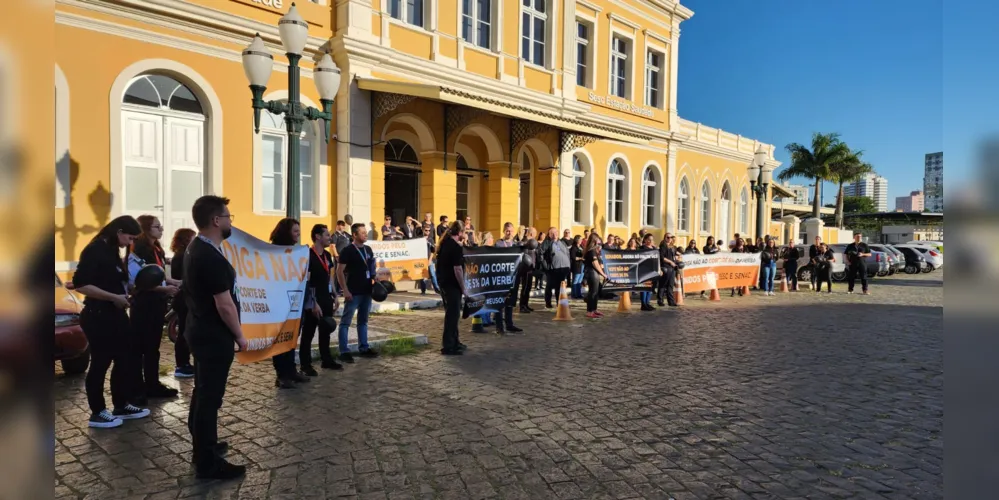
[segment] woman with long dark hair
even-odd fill
[[[767,239],[761,251],[761,269],[763,273],[762,288],[765,294],[769,296],[774,296],[774,280],[776,273],[777,249],[774,239]]]
[[[653,295],[653,291],[647,291],[645,292],[641,292],[640,296],[641,302],[641,311],[654,311],[655,307],[651,303]],[[646,250],[655,250],[654,239],[653,235],[650,233],[645,233],[642,239],[641,249]],[[653,288],[656,288],[657,283],[655,279],[652,284]]]
[[[582,236],[576,235],[570,248],[571,271],[573,277],[571,293],[571,297],[575,299],[583,299],[582,291],[583,275],[582,269],[583,267],[583,257]]]
[[[138,290],[134,294],[130,317],[132,328],[132,343],[133,355],[137,361],[139,370],[135,373],[137,388],[137,404],[145,404],[147,398],[166,398],[175,397],[178,393],[177,389],[165,386],[159,379],[159,367],[160,349],[165,318],[170,298],[177,294],[181,282],[167,277],[162,285],[148,290]],[[156,265],[165,270],[166,264],[165,252],[160,241],[163,235],[163,224],[153,215],[141,215],[137,219],[141,229],[141,233],[127,251],[127,259],[130,282],[134,284],[137,275],[144,266]]]
[[[604,270],[601,261],[602,240],[599,235],[593,232],[587,241],[584,251],[584,258],[583,256],[585,278],[588,288],[586,298],[587,311],[586,316],[591,319],[598,319],[605,316],[597,310],[598,300],[602,282],[608,278]]]
[[[701,253],[697,246],[697,241],[693,237],[688,243],[687,247],[684,250],[683,254],[699,254]]]
[[[120,216],[104,226],[81,253],[73,280],[75,290],[85,296],[85,304],[80,317],[81,326],[89,342],[91,361],[85,384],[91,415],[88,426],[98,428],[109,428],[121,426],[124,420],[148,417],[149,410],[133,406],[135,384],[130,381],[129,337],[131,328],[126,310],[130,305],[127,293],[128,274],[126,265],[120,254],[121,249],[130,246],[141,231],[139,224],[132,216]],[[111,392],[114,411],[107,411],[104,398],[104,379],[111,367]]]
[[[295,362],[295,350],[293,349],[287,352],[273,356],[272,361],[276,374],[275,386],[281,388],[295,388],[297,383],[306,383],[310,380],[308,376],[298,371]],[[292,246],[299,244],[301,231],[299,221],[291,218],[283,218],[277,223],[270,236],[270,242],[275,245]]]
[[[703,248],[703,254],[707,255],[717,253],[719,252],[719,248],[716,244],[714,236],[708,236],[706,240],[706,244]]]
[[[194,368],[191,362],[191,353],[184,335],[188,310],[182,291],[178,291],[172,301],[172,307],[177,319],[177,337],[175,343],[175,359],[176,367],[174,373],[174,378],[190,378],[194,376]],[[182,280],[184,254],[188,246],[197,234],[194,230],[187,228],[181,228],[176,231],[169,247],[175,257],[171,260],[170,269],[171,278],[178,281]]]
[[[745,240],[741,238],[736,240],[735,245],[732,249],[730,253],[753,253],[746,246]],[[734,297],[737,292],[740,296],[743,295],[741,288],[733,287],[730,295]]]

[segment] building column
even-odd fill
[[[349,74],[350,82],[349,90],[341,93],[336,101],[336,134],[339,141],[336,148],[336,188],[337,192],[335,218],[340,218],[350,213],[356,223],[368,223],[372,221],[372,147],[347,145],[350,141],[362,145],[371,144],[371,93],[359,89],[353,74]]]
[[[370,176],[371,180],[370,203],[370,211],[372,220],[379,228],[381,225],[382,217],[386,214],[385,195],[386,190],[385,177],[385,144],[376,144],[371,149],[371,157]]]
[[[560,195],[558,181],[559,171],[555,168],[548,170],[541,170],[535,169],[534,176],[534,220],[532,225],[537,228],[539,232],[546,231],[549,227],[558,226],[561,217],[559,203]]]
[[[573,156],[571,152],[561,153],[559,160],[559,172],[557,181],[559,185],[559,210],[558,221],[559,235],[565,229],[570,229],[574,223],[574,184],[575,178],[570,176],[573,172],[572,168]]]
[[[806,241],[802,243],[812,242],[816,236],[822,236],[824,225],[822,219],[810,218],[804,221],[806,233]]]
[[[507,222],[513,223],[515,227],[519,224],[518,216],[519,202],[519,163],[513,163],[512,167],[513,175],[511,176],[511,164],[507,161],[496,161],[487,163],[488,176],[485,215],[483,219],[484,229],[494,232],[496,239],[501,238],[503,225]]]
[[[784,239],[784,244],[788,244],[792,241],[796,241],[800,232],[800,218],[793,215],[786,215],[780,220],[785,224]],[[808,243],[805,241],[801,243]]]
[[[420,178],[420,213],[431,212],[435,221],[442,215],[446,215],[452,221],[456,219],[457,201],[457,174],[456,165],[457,155],[453,153],[448,153],[448,170],[444,171],[444,161],[445,153],[436,151],[420,153],[422,168]]]
[[[363,39],[370,42],[378,43],[378,39],[373,35],[372,24],[373,15],[372,2],[368,0],[336,0],[335,4],[337,25],[335,31],[335,37],[348,36],[352,38]],[[386,27],[387,23],[382,25],[382,30]]]
[[[670,47],[670,67],[669,80],[670,84],[669,91],[669,105],[668,109],[669,115],[669,131],[674,132],[679,132],[679,119],[677,107],[677,94],[678,72],[680,28],[680,20],[674,16],[671,32]]]
[[[678,230],[677,223],[678,200],[677,195],[678,184],[677,171],[677,157],[679,146],[677,143],[670,141],[667,157],[667,171],[664,177],[665,187],[664,191],[665,195],[665,201],[664,205],[665,209],[664,230],[667,232],[675,232]]]

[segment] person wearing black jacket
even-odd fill
[[[333,292],[331,273],[333,262],[332,256],[326,249],[330,244],[331,236],[325,224],[315,224],[311,231],[312,246],[310,252],[308,287],[314,303],[311,309],[304,312],[299,354],[301,372],[312,377],[319,375],[312,366],[312,341],[317,330],[319,334],[319,349],[322,369],[342,370],[343,366],[336,362],[330,350],[331,336],[337,325],[332,316],[339,306]]]
[[[458,326],[461,315],[462,299],[469,297],[465,285],[464,268],[463,241],[465,237],[464,226],[462,222],[456,220],[448,229],[446,236],[441,238],[437,251],[438,283],[442,290],[442,297],[445,307],[445,313],[443,329],[441,353],[445,355],[461,355],[468,348],[460,340]]]
[[[165,319],[170,299],[177,294],[181,281],[167,277],[162,285],[150,290],[139,291],[134,294],[130,317],[132,328],[132,346],[137,364],[135,373],[137,388],[136,402],[141,405],[146,404],[146,398],[171,398],[177,396],[179,390],[164,385],[159,379],[159,368],[160,350]],[[134,285],[134,281],[138,273],[145,265],[154,264],[166,270],[166,257],[160,241],[163,234],[163,224],[153,215],[141,215],[137,219],[143,232],[129,249],[127,257],[130,283]]]
[[[790,291],[797,291],[798,285],[797,271],[798,267],[798,261],[801,256],[799,251],[793,239],[784,253],[784,274],[788,283]]]
[[[436,235],[438,239],[444,234],[448,231],[448,217],[445,215],[441,215],[439,218],[440,223],[436,228]]]
[[[706,243],[702,250],[703,254],[707,255],[717,253],[719,252],[719,248],[715,243],[715,238],[712,236],[707,236]]]
[[[177,324],[177,335],[174,346],[176,367],[174,373],[174,378],[194,378],[194,367],[191,361],[191,353],[185,337],[188,310],[184,297],[182,287],[173,298],[171,305],[175,315]],[[184,255],[188,247],[197,234],[194,230],[187,228],[181,228],[176,231],[171,242],[170,248],[174,256],[170,264],[170,277],[182,283]]]
[[[571,267],[572,277],[571,298],[578,299],[583,299],[582,289],[583,277],[583,258],[582,237],[578,235],[573,238],[570,248],[570,259],[572,263]]]
[[[530,313],[534,310],[529,307],[529,302],[530,294],[533,288],[533,282],[538,262],[538,251],[539,245],[535,237],[535,230],[532,228],[526,231],[525,239],[521,241],[524,251],[523,264],[519,272],[520,292],[520,303],[519,312],[524,313]]]
[[[812,288],[817,290],[819,288],[816,287],[817,279],[816,275],[817,271],[814,265],[818,256],[822,253],[820,248],[822,244],[822,239],[820,236],[816,236],[814,240],[814,244],[810,245],[809,250],[809,259],[811,270],[811,284]]]
[[[658,305],[661,307],[667,304],[671,307],[676,307],[677,305],[674,294],[676,274],[678,266],[677,261],[677,251],[675,247],[675,237],[667,233],[661,242],[659,247],[662,269],[662,273],[658,290]]]
[[[854,293],[855,282],[859,274],[861,282],[862,292],[865,296],[869,294],[868,285],[866,263],[866,258],[872,255],[870,248],[866,243],[862,242],[862,233],[854,233],[854,242],[848,245],[844,253],[847,261],[848,269],[848,294]]]
[[[307,383],[310,379],[304,374],[299,372],[295,364],[295,353],[293,348],[292,350],[273,356],[272,361],[276,374],[275,386],[281,388],[295,388],[297,383]],[[297,245],[300,240],[300,225],[297,220],[290,218],[284,218],[277,223],[270,236],[270,242],[275,245],[290,246]]]
[[[80,324],[89,344],[91,360],[85,383],[86,394],[91,415],[88,424],[91,428],[111,428],[121,426],[124,420],[149,416],[149,410],[132,405],[136,385],[129,378],[129,340],[131,327],[126,309],[130,306],[126,286],[128,279],[127,268],[119,253],[121,248],[128,247],[141,232],[138,222],[132,216],[120,216],[103,227],[81,253],[73,278],[74,290],[85,297],[84,307],[80,315]],[[104,382],[109,367],[111,371],[110,387],[114,411],[108,411],[104,400]]]

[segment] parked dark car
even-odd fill
[[[55,327],[54,360],[60,362],[64,372],[68,375],[76,375],[86,371],[90,361],[89,344],[80,325],[79,319],[83,306],[81,301],[71,291],[72,283],[64,284],[56,275],[55,280]]]
[[[881,244],[870,244],[871,249],[877,251],[885,253],[888,259],[890,265],[887,270],[879,272],[878,276],[882,277],[895,274],[897,272],[903,271],[905,266],[904,261],[904,255],[887,245]]]
[[[917,251],[911,248],[905,247],[894,247],[898,250],[902,252],[905,257],[906,264],[905,271],[908,274],[918,274],[928,267],[924,257]]]

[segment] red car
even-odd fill
[[[55,327],[54,360],[60,361],[64,372],[68,375],[76,375],[86,371],[90,362],[89,344],[80,324],[79,320],[83,305],[71,290],[72,283],[63,284],[57,275],[55,281]]]

